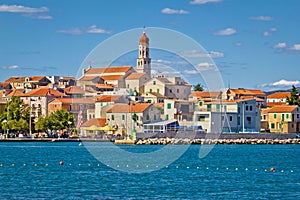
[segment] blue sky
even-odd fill
[[[133,0],[129,1],[115,0],[106,1],[100,0],[71,1],[61,0],[31,0],[21,1],[1,0],[0,5],[0,82],[5,80],[11,76],[44,75],[76,76],[82,62],[93,48],[103,41],[118,33],[134,28],[149,27],[160,27],[178,31],[192,38],[205,48],[212,55],[213,59],[220,71],[225,85],[229,84],[233,88],[241,87],[268,90],[290,88],[291,84],[300,86],[300,17],[299,12],[300,0],[175,0],[153,1]],[[152,53],[151,57],[154,62],[172,63],[172,59],[164,54]],[[135,58],[131,59],[122,59],[127,61],[121,64],[135,66]],[[150,39],[150,49],[151,47],[151,34]]]

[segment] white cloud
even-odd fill
[[[300,86],[300,82],[299,80],[291,81],[286,80],[282,79],[283,80],[275,81],[277,82],[263,84],[258,87],[268,90],[286,89],[291,88],[292,85],[296,86]]]
[[[184,70],[184,72],[182,73],[189,75],[194,75],[199,74],[199,71],[195,70]]]
[[[3,66],[2,69],[16,69],[21,68],[17,65],[13,65],[9,66]]]
[[[253,17],[248,18],[252,20],[265,21],[270,21],[274,20],[274,18],[270,16],[251,16]]]
[[[196,50],[193,50],[189,51],[184,51],[180,53],[181,56],[189,58],[208,58],[206,57],[217,58],[224,57],[224,53],[215,51],[205,52],[200,51]]]
[[[227,36],[235,34],[237,31],[235,29],[231,28],[225,28],[227,29],[220,30],[214,33],[214,35]]]
[[[194,0],[190,1],[190,4],[197,5],[209,3],[218,3],[223,1],[221,0]]]
[[[19,5],[0,5],[0,12],[20,13],[24,13],[23,14],[22,16],[35,19],[44,19],[48,20],[53,19],[53,17],[49,15],[41,14],[40,13],[48,12],[50,10],[46,7],[42,7],[38,8],[27,7]]]
[[[200,71],[205,71],[209,70],[214,69],[215,65],[215,64],[204,62],[202,63],[200,63],[196,65],[196,68]]]
[[[238,42],[234,44],[236,45],[234,46],[238,46],[239,47],[243,45],[242,42]]]
[[[73,28],[65,30],[59,30],[55,32],[59,33],[63,33],[67,34],[78,35],[86,33],[103,34],[108,34],[112,32],[104,29],[99,28],[98,29],[96,25],[93,25],[87,28]]]
[[[277,28],[273,28],[275,27],[268,29],[272,32],[273,32],[277,31]]]
[[[265,36],[270,36],[270,32],[266,31],[262,34]]]
[[[282,48],[286,48],[287,46],[287,44],[285,42],[281,42],[273,46],[273,48],[278,49]]]
[[[161,10],[161,13],[166,14],[189,14],[189,12],[185,10],[179,9],[181,10],[177,10],[169,8],[165,8]]]
[[[67,34],[78,35],[83,34],[83,31],[79,28],[71,28],[73,29],[63,30],[59,30],[55,32],[59,33],[63,33]]]
[[[300,44],[295,44],[291,47],[290,48],[291,50],[300,51]]]
[[[42,7],[38,8],[27,7],[19,5],[7,5],[3,4],[5,5],[0,5],[0,12],[4,12],[19,13],[34,13],[47,12],[50,10],[46,7]]]
[[[88,33],[104,34],[108,34],[112,32],[104,29],[99,28],[98,29],[96,25],[93,25],[89,27],[86,31]]]

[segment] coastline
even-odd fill
[[[259,134],[255,133],[225,134],[198,134],[193,137],[183,133],[177,135],[174,137],[157,137],[139,138],[135,141],[131,140],[115,140],[92,138],[66,138],[68,139],[60,138],[14,138],[0,139],[0,142],[114,142],[118,145],[126,144],[147,145],[155,145],[178,144],[226,144],[288,144],[300,144],[300,138],[296,138],[296,134]]]

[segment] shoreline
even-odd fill
[[[91,138],[66,138],[68,139],[60,138],[12,138],[0,139],[0,143],[3,142],[79,142],[113,142],[118,145],[130,144],[133,145],[155,145],[178,144],[300,144],[300,138],[296,138],[296,134],[257,134],[241,133],[239,134],[198,134],[193,137],[187,134],[180,134],[175,137],[157,137],[139,138],[134,141],[132,140],[126,140]]]

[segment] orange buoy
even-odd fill
[[[59,164],[62,165],[65,163],[62,161],[61,160]]]
[[[273,166],[271,169],[270,167],[270,172],[275,172],[275,168]]]

